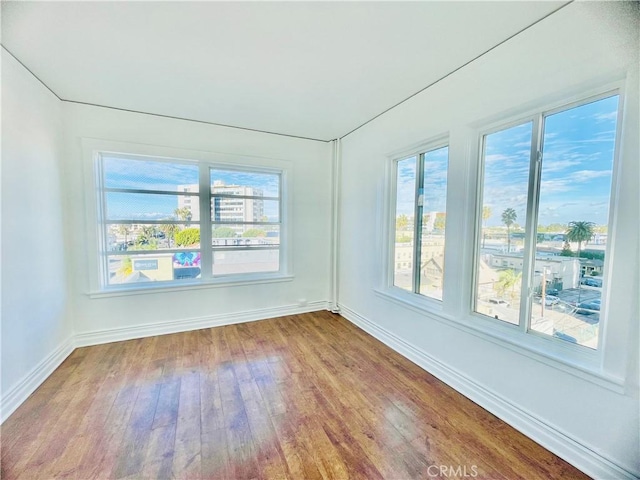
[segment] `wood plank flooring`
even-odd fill
[[[412,479],[416,478],[559,479],[588,477],[337,315],[320,312],[77,349],[1,427],[2,479],[250,479]]]

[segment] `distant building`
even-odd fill
[[[237,185],[227,185],[220,181],[215,181],[211,190],[212,196],[211,205],[213,214],[212,221],[219,222],[241,223],[246,222],[258,222],[264,220],[264,200],[256,198],[245,198],[249,197],[263,197],[263,190],[255,188]],[[188,208],[193,218],[199,218],[200,213],[199,198],[195,196],[178,196],[178,208]],[[199,187],[196,183],[191,185],[178,185],[178,192],[198,192]],[[252,227],[248,225],[228,225],[239,235]]]
[[[604,261],[597,259],[587,259],[581,258],[580,260],[581,276],[602,276],[603,272]]]
[[[422,262],[424,263],[435,257],[444,255],[444,248],[445,240],[444,235],[425,235],[422,242],[421,251]],[[408,269],[412,269],[413,263],[413,242],[407,242],[405,243],[396,243],[395,246],[394,258],[396,271]]]
[[[554,256],[537,256],[535,264],[533,287],[537,288],[541,286],[543,276],[546,281],[548,287],[560,289],[575,288],[578,286],[580,278],[580,267],[577,258],[572,257]],[[520,254],[495,254],[490,256],[489,265],[494,269],[512,269],[520,273],[523,268],[523,256]]]

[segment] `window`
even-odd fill
[[[482,138],[480,197],[475,278],[474,311],[519,327],[524,331],[596,349],[599,339],[603,289],[607,286],[606,262],[619,95],[611,93],[550,112],[544,112],[522,122],[487,133]]]
[[[224,168],[202,162],[170,161],[130,155],[100,154],[97,161],[100,258],[103,288],[128,285],[141,286],[150,282],[197,283],[218,278],[236,278],[281,272],[282,196],[282,172],[273,170]]]
[[[448,155],[448,146],[440,145],[416,155],[404,158],[395,162],[396,174],[395,220],[394,237],[394,255],[391,263],[396,267],[393,273],[393,285],[402,289],[441,301],[443,297],[445,233]]]

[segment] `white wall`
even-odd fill
[[[611,476],[611,464],[640,476],[639,406],[638,393],[638,130],[638,46],[637,11],[628,5],[583,2],[572,4],[367,125],[342,139],[339,301],[345,315],[395,346],[403,345],[450,383],[469,386],[467,394],[478,401],[494,398],[500,406],[492,409],[503,417],[521,418],[519,427],[531,434],[544,431],[536,438],[594,475]],[[473,199],[469,184],[478,137],[475,129],[488,120],[495,120],[541,101],[558,101],[614,78],[626,78],[627,100],[625,111],[620,188],[606,333],[607,348],[602,372],[624,377],[625,391],[621,393],[576,375],[576,371],[533,357],[455,326],[457,321],[472,321],[467,302],[471,289],[473,221]],[[453,320],[422,313],[375,293],[384,286],[383,261],[385,186],[392,153],[446,133],[450,134],[450,158],[444,315]],[[565,438],[568,448],[558,447]]]
[[[99,340],[105,336],[93,336],[89,333],[106,330],[137,328],[163,322],[204,319],[225,314],[237,315],[246,312],[263,311],[257,316],[268,317],[282,307],[297,307],[299,300],[304,299],[310,304],[329,301],[329,281],[331,149],[330,144],[288,137],[82,105],[64,103],[66,151],[64,170],[64,188],[67,193],[65,208],[68,214],[67,230],[72,233],[69,242],[70,295],[74,306],[75,329],[78,335]],[[198,289],[163,293],[96,298],[89,298],[89,250],[96,247],[86,241],[85,203],[86,199],[83,169],[87,167],[81,146],[81,138],[90,138],[204,152],[213,152],[241,156],[256,156],[291,162],[293,167],[292,193],[294,201],[291,221],[294,277],[292,281],[266,284]],[[147,334],[154,330],[139,329],[137,334]]]
[[[1,364],[2,378],[0,391],[3,402],[3,416],[16,405],[12,402],[36,384],[43,362],[64,358],[64,347],[72,332],[68,309],[66,274],[68,260],[64,246],[64,227],[60,170],[61,154],[61,102],[15,60],[2,49],[2,312],[1,323],[2,343]],[[66,354],[70,351],[67,342]]]

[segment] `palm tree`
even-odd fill
[[[507,226],[507,233],[508,247],[507,252],[510,252],[510,228],[515,222],[517,218],[517,214],[513,208],[507,208],[502,213],[501,217],[503,224]]]
[[[179,228],[177,224],[164,224],[159,227],[160,229],[165,235],[168,241],[168,248],[172,248],[172,240],[175,236],[175,235],[179,230]]]
[[[580,259],[582,242],[586,242],[593,236],[594,232],[595,223],[586,221],[573,221],[568,224],[566,232],[566,237],[569,242],[577,242],[577,257]]]
[[[128,235],[130,232],[130,226],[125,224],[121,224],[117,226],[117,233],[124,236],[124,241],[125,247],[128,243]]]
[[[586,242],[593,236],[594,232],[595,223],[586,221],[570,221],[566,233],[566,240],[573,242],[577,242],[577,255],[580,274],[579,277],[582,278],[582,271],[580,263],[580,259],[582,242]],[[578,288],[578,304],[581,299],[581,281],[579,281]]]
[[[187,207],[182,207],[184,208],[177,208],[174,210],[174,214],[181,220],[185,221],[187,229],[189,227],[191,219],[192,219],[192,214],[191,210]]]

